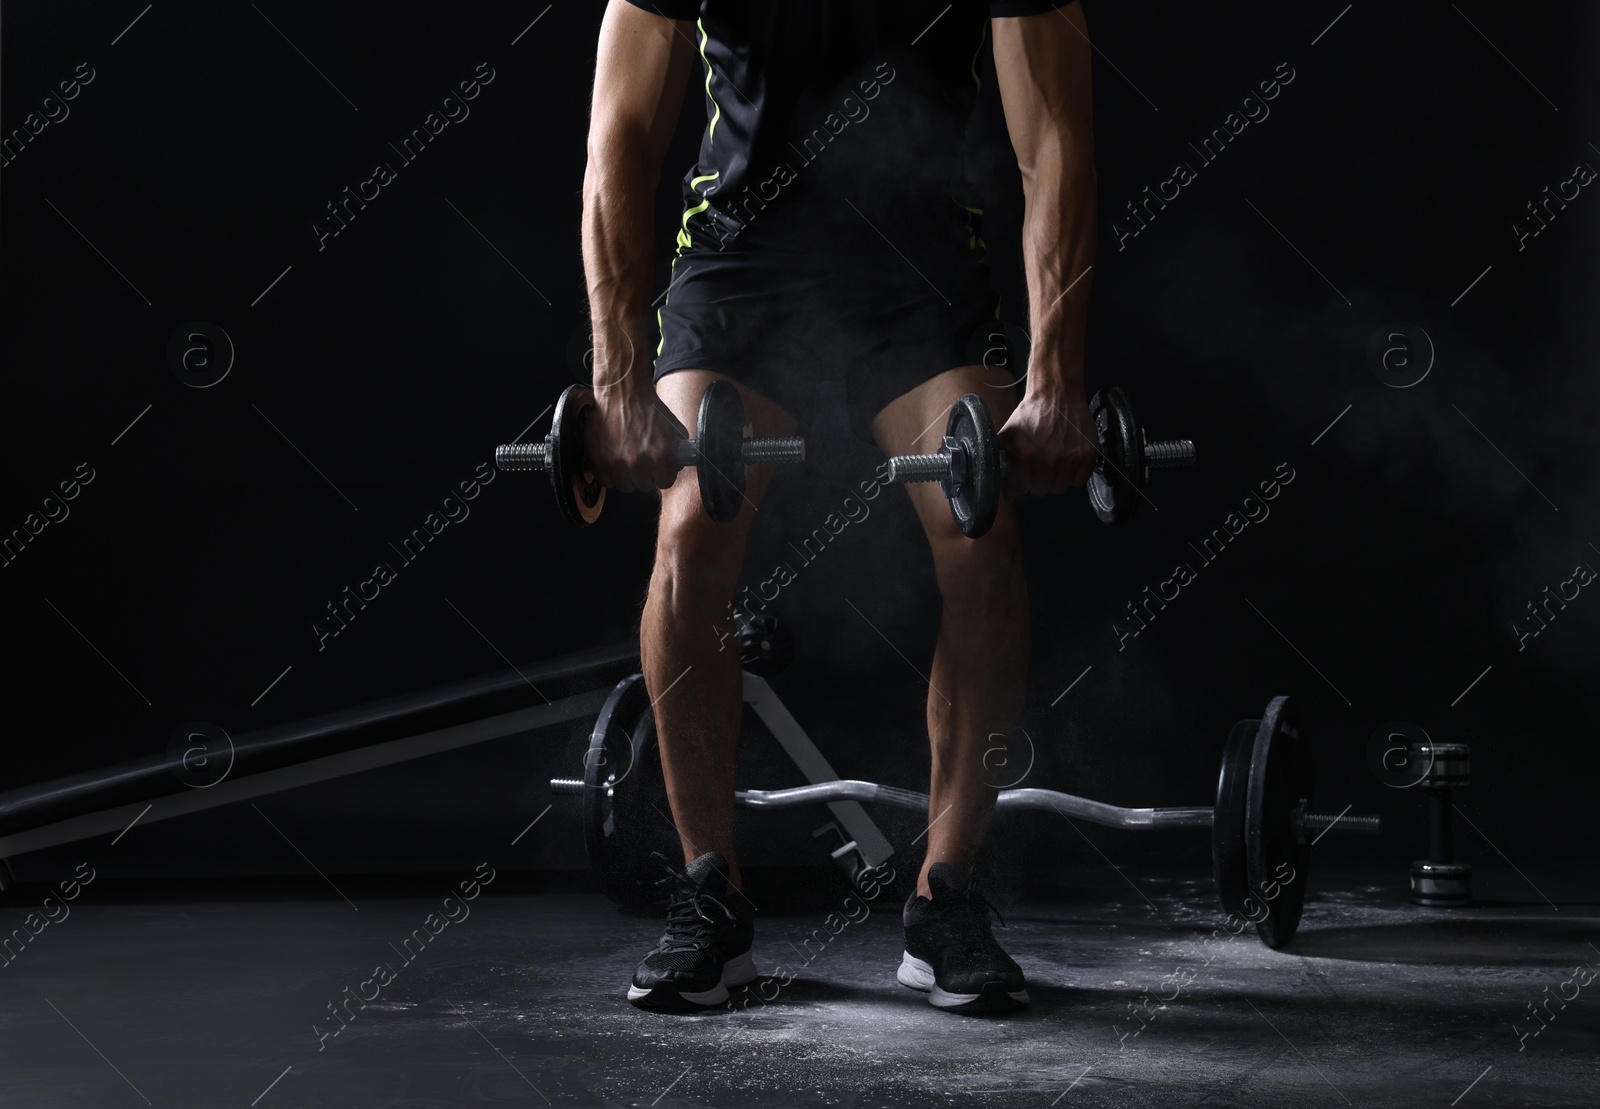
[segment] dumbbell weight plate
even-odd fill
[[[1111,524],[1125,524],[1133,518],[1141,501],[1145,472],[1143,437],[1127,395],[1115,386],[1098,391],[1090,401],[1090,413],[1095,423],[1099,449],[1096,463],[1087,485],[1092,507],[1100,521]]]
[[[985,534],[993,524],[999,506],[1002,479],[999,449],[991,418],[986,406],[976,394],[966,394],[958,399],[948,417],[945,438],[963,446],[966,456],[966,473],[960,481],[947,484],[945,489],[953,516],[964,536],[975,539]]]
[[[604,704],[595,725],[584,761],[583,819],[588,860],[608,896],[625,907],[641,909],[655,907],[660,899],[655,883],[664,873],[650,855],[657,850],[675,863],[682,851],[672,825],[648,691],[642,674],[635,674],[618,683]]]
[[[586,466],[584,425],[594,406],[593,392],[589,387],[573,383],[564,390],[557,402],[552,419],[552,430],[547,439],[550,448],[546,466],[555,496],[564,515],[575,525],[584,526],[593,523],[602,512],[606,489]]]
[[[1257,903],[1250,900],[1250,881],[1245,849],[1246,829],[1245,813],[1247,801],[1250,763],[1259,720],[1241,720],[1234,725],[1225,742],[1218,782],[1212,833],[1213,865],[1217,893],[1223,911],[1250,920],[1261,915]]]
[[[736,517],[745,498],[746,472],[742,454],[745,426],[743,407],[736,386],[724,379],[716,379],[705,389],[699,408],[696,435],[699,456],[696,464],[699,490],[705,510],[716,522],[727,523]]]
[[[1270,947],[1278,948],[1292,940],[1302,915],[1310,853],[1294,822],[1296,807],[1309,808],[1312,791],[1312,763],[1309,749],[1294,719],[1289,697],[1274,697],[1260,723],[1252,745],[1245,812],[1246,862],[1251,896],[1260,907],[1255,913],[1258,936]]]

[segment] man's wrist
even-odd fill
[[[653,382],[648,374],[619,371],[610,375],[605,374],[597,361],[592,387],[598,404],[626,403],[653,392]]]
[[[596,393],[611,392],[628,395],[651,387],[651,361],[648,356],[647,331],[643,328],[613,323],[595,326],[593,335],[591,380]]]
[[[1030,362],[1027,378],[1026,397],[1052,403],[1059,403],[1083,392],[1084,384],[1084,369],[1082,359],[1062,359],[1033,357]]]

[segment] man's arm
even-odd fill
[[[657,399],[651,377],[649,307],[654,251],[653,204],[663,158],[681,109],[694,51],[686,26],[619,0],[610,0],[600,33],[583,190],[582,242],[594,342],[593,377],[600,425],[587,445],[600,480],[621,490],[666,488],[677,474],[670,458],[673,444],[685,431]]]
[[[1022,235],[1032,343],[1025,397],[1000,433],[1012,456],[1011,493],[1063,492],[1070,485],[1083,485],[1092,470],[1096,448],[1083,385],[1084,334],[1096,238],[1096,182],[1093,153],[1090,49],[1080,4],[1073,3],[1061,9],[1031,16],[993,19],[993,49],[1007,127],[1023,179],[1025,207]]]

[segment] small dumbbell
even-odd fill
[[[799,463],[805,459],[805,440],[799,437],[751,438],[745,436],[746,423],[739,393],[732,383],[718,378],[705,389],[698,412],[696,437],[675,443],[673,458],[677,468],[696,467],[700,494],[706,513],[719,522],[728,522],[737,516],[746,485],[747,465]],[[564,514],[579,527],[595,522],[603,506],[606,491],[594,474],[584,450],[584,425],[595,404],[591,388],[577,384],[567,387],[556,404],[551,429],[543,442],[506,444],[496,448],[495,457],[498,469],[546,471],[550,475],[552,486]]]
[[[1467,905],[1471,898],[1471,864],[1454,861],[1453,830],[1453,790],[1468,785],[1470,776],[1470,751],[1468,745],[1460,743],[1437,743],[1429,741],[1409,744],[1412,765],[1425,765],[1428,769],[1419,783],[1427,799],[1429,836],[1429,858],[1412,862],[1410,877],[1412,900],[1418,904],[1431,907],[1458,907]]]
[[[735,623],[738,633],[741,668],[748,673],[759,676],[772,676],[785,670],[793,660],[795,652],[794,638],[786,625],[781,625],[774,616],[764,613],[746,613],[735,609]]]
[[[997,436],[987,408],[976,394],[965,394],[952,407],[941,449],[936,453],[896,456],[889,459],[890,480],[902,482],[939,481],[950,504],[952,514],[964,535],[977,538],[992,526],[1010,467],[1009,454],[998,446]],[[1194,465],[1195,443],[1186,439],[1148,442],[1122,389],[1111,387],[1096,393],[1089,404],[1097,435],[1097,459],[1087,486],[1091,504],[1100,521],[1117,525],[1128,522],[1135,514],[1151,469]]]

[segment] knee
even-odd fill
[[[674,593],[731,595],[742,564],[746,528],[739,520],[725,525],[712,520],[701,508],[697,494],[679,495],[678,487],[664,492],[659,524],[654,576],[658,587],[664,586]]]
[[[1009,501],[1001,501],[992,527],[976,540],[963,535],[954,519],[946,512],[937,517],[934,526],[928,528],[928,536],[937,565],[987,566],[998,572],[1005,572],[1021,562],[1021,529],[1015,509]]]
[[[948,532],[930,536],[938,579],[947,610],[968,611],[978,615],[1006,613],[1025,602],[1026,586],[1023,573],[1021,533],[1015,512],[1008,503],[1003,503],[992,528],[979,539],[966,538],[952,523]]]

